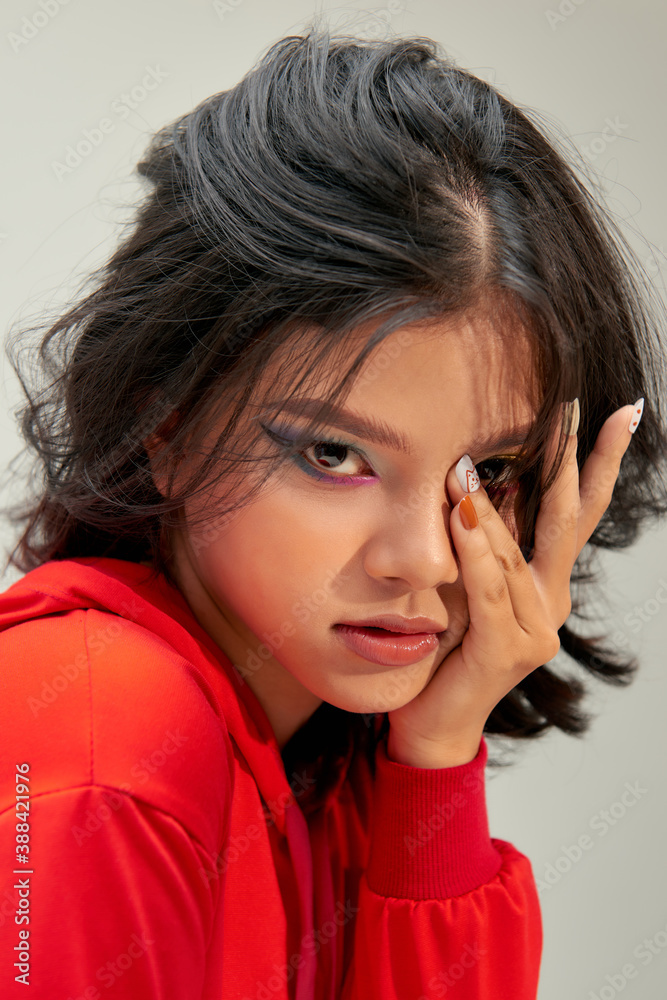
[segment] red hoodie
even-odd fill
[[[384,741],[378,745],[375,780],[363,754],[347,752],[334,787],[318,799],[305,772],[289,782],[268,717],[232,663],[197,622],[180,592],[143,565],[106,557],[45,562],[0,594],[0,859],[0,996],[41,1000],[96,1000],[108,997],[168,1000],[523,1000],[536,997],[542,942],[541,914],[530,861],[507,842],[489,837],[484,781],[487,747],[484,738],[473,762],[445,769],[416,769],[387,759]]]

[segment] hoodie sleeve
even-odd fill
[[[232,791],[224,740],[206,720],[210,709],[204,693],[176,655],[133,623],[95,610],[76,610],[18,624],[0,635],[1,680],[0,780],[0,995],[5,999],[29,996],[35,1000],[100,1000],[104,997],[131,997],[146,1000],[183,1000],[202,996],[209,963],[209,943],[216,929],[223,879],[201,877],[215,867],[215,849],[224,839],[224,824]],[[17,810],[25,818],[17,828]]]
[[[207,950],[216,904],[217,882],[205,885],[197,873],[213,864],[208,854],[173,817],[115,789],[91,786],[40,794],[31,805],[30,862],[3,873],[5,901],[12,901],[2,934],[3,998],[29,996],[35,1000],[51,1000],[56,997],[98,1000],[106,996],[142,997],[149,1000],[201,997]],[[0,815],[0,849],[5,860],[13,857],[15,821],[12,813]],[[24,922],[15,924],[14,912],[20,913]]]
[[[507,842],[489,837],[485,795],[484,770],[488,753],[483,737],[476,757],[467,764],[443,769],[414,768],[388,759],[384,740],[377,747],[368,866],[360,881],[353,953],[342,990],[341,1000],[432,1000],[442,997],[452,1000],[532,1000],[536,998],[542,945],[542,924],[537,890],[529,859]]]

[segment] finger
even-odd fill
[[[467,496],[473,506],[478,523],[473,527],[468,529],[461,517],[461,502],[454,508],[450,521],[450,530],[459,555],[461,573],[467,596],[471,626],[475,640],[489,655],[497,648],[500,636],[506,636],[514,625],[533,638],[545,634],[545,608],[536,588],[532,573],[517,543],[502,520],[483,489],[479,488]]]
[[[619,409],[607,419],[600,430],[593,449],[581,470],[580,481],[581,512],[578,531],[576,555],[580,553],[609,505],[618,476],[622,460],[633,436],[635,430],[630,430],[631,424],[636,429],[643,412],[644,399],[640,398],[634,405],[627,405]]]
[[[450,531],[459,556],[460,569],[467,598],[471,629],[476,636],[482,635],[485,629],[490,629],[490,636],[497,627],[500,618],[506,619],[512,611],[511,601],[505,577],[496,559],[478,513],[471,493],[465,503],[473,503],[475,523],[468,527],[469,521],[462,520],[461,501],[453,508],[450,520]]]
[[[579,472],[577,462],[577,433],[579,408],[578,399],[573,404],[563,404],[561,424],[557,424],[549,440],[542,476],[543,484],[556,459],[561,434],[565,433],[567,437],[563,459],[557,477],[542,497],[535,527],[535,542],[531,568],[535,578],[556,620],[561,624],[569,614],[571,605],[569,585],[575,559],[581,506],[579,490]],[[574,433],[566,434],[570,426]]]
[[[477,541],[475,550],[470,551],[470,543],[463,537],[460,547],[466,551],[460,558],[464,583],[468,591],[467,578],[472,584],[481,587],[486,604],[491,605],[491,613],[480,610],[480,621],[494,621],[496,629],[499,623],[493,617],[497,607],[502,626],[506,626],[508,612],[512,615],[519,627],[527,634],[533,637],[541,635],[548,617],[548,610],[536,587],[533,573],[525,558],[517,541],[484,489],[480,487],[469,495],[478,519],[478,526],[467,534],[483,531],[485,542]],[[455,544],[459,546],[460,503],[455,509],[458,514],[457,524],[452,532],[456,531]],[[476,550],[478,566],[468,569]],[[507,596],[503,607],[501,596]],[[553,626],[549,620],[548,629]]]

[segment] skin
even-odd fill
[[[471,451],[472,438],[530,424],[536,412],[534,389],[527,372],[528,344],[515,337],[516,354],[494,337],[489,321],[482,315],[445,322],[411,324],[389,336],[382,367],[369,360],[344,403],[346,409],[377,418],[409,437],[414,449],[410,456],[331,427],[313,437],[341,440],[362,452],[336,452],[330,475],[367,475],[365,485],[320,482],[291,462],[271,479],[258,498],[230,521],[190,527],[198,502],[185,504],[185,527],[171,538],[174,576],[196,619],[235,665],[265,711],[280,750],[324,700],[357,714],[388,711],[390,726],[387,748],[390,759],[419,768],[462,765],[476,757],[486,718],[495,706],[523,677],[555,656],[560,646],[557,633],[571,611],[569,581],[575,559],[607,507],[623,455],[632,435],[626,430],[632,405],[622,407],[604,423],[595,448],[579,476],[576,463],[576,435],[571,435],[567,461],[554,487],[543,499],[537,523],[535,554],[527,564],[515,540],[513,519],[499,516],[483,487],[470,495],[480,522],[470,531],[464,526],[458,504],[464,494],[453,470],[466,452],[476,465],[499,454],[491,450]],[[340,621],[364,619],[383,612],[432,618],[447,629],[438,648],[414,665],[389,667],[371,663],[345,647],[331,627]],[[305,419],[280,415],[273,425],[303,430]],[[266,385],[281,377],[278,353],[265,373]],[[313,467],[322,470],[311,447],[306,453]],[[164,476],[154,468],[156,486],[164,488]],[[298,395],[322,396],[315,386]],[[225,423],[212,427],[212,441]],[[267,455],[277,447],[266,439]],[[519,444],[501,454],[518,453]]]

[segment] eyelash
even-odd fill
[[[491,499],[496,493],[501,493],[506,496],[515,493],[518,489],[518,483],[514,481],[511,472],[511,468],[516,460],[516,456],[509,455],[507,456],[500,456],[477,463],[477,469],[484,465],[500,464],[500,472],[493,476],[480,478],[489,478],[490,481],[484,489],[488,492]],[[508,474],[505,482],[502,481],[501,476],[503,470],[507,470]]]
[[[343,448],[353,453],[365,461],[364,457],[357,449],[343,441],[325,438],[310,439],[291,438],[280,435],[260,423],[260,425],[267,435],[284,450],[290,450],[297,445],[302,445],[301,450],[289,457],[307,474],[319,481],[337,485],[343,484],[354,485],[367,482],[371,476],[331,476],[320,472],[303,457],[303,453],[315,445],[324,445],[331,448]]]
[[[353,446],[343,441],[335,439],[321,438],[301,441],[297,438],[292,439],[278,434],[260,423],[262,428],[269,437],[286,451],[297,444],[303,444],[301,450],[291,457],[302,470],[315,479],[333,484],[354,485],[367,482],[371,476],[333,476],[320,472],[303,457],[303,453],[316,445],[323,445],[330,448],[342,448],[356,455],[362,460],[366,461],[362,453]],[[500,469],[495,475],[487,476],[480,476],[480,479],[490,479],[484,490],[507,493],[515,491],[517,487],[510,482],[493,482],[499,479],[503,470],[510,468],[516,456],[508,455],[484,460],[476,464],[477,471],[484,466],[490,466],[496,463],[500,463]]]

